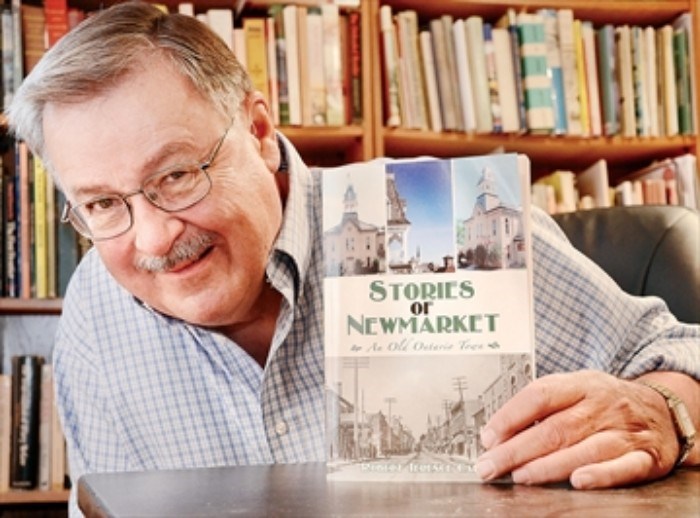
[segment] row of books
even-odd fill
[[[247,69],[256,89],[261,91],[268,98],[276,124],[298,126],[339,126],[359,123],[362,119],[362,108],[360,11],[356,9],[341,10],[337,3],[318,5],[279,4],[271,6],[266,15],[236,18],[232,8],[211,8],[195,14],[194,3],[182,3],[177,6],[178,12],[196,17],[217,33]],[[14,0],[2,11],[3,83],[3,103],[7,105],[24,77],[54,42],[89,14],[81,10],[67,7],[65,0],[48,0],[42,5],[23,4],[20,0]],[[167,5],[157,4],[162,9],[168,11]]]
[[[63,296],[69,279],[79,260],[90,245],[88,241],[80,237],[69,224],[60,224],[60,213],[65,201],[62,193],[55,187],[52,179],[43,166],[42,162],[31,154],[24,143],[7,139],[7,148],[0,158],[2,173],[0,177],[0,223],[0,270],[2,281],[0,288],[0,296],[20,298],[51,298]]]
[[[64,489],[68,483],[65,439],[60,424],[54,402],[53,377],[52,367],[42,356],[23,355],[12,357],[12,374],[0,374],[0,493],[13,489],[28,489],[51,490]]]
[[[192,3],[180,3],[178,12],[196,17],[215,31],[233,51],[240,62],[246,67],[256,89],[262,92],[269,102],[276,124],[296,126],[340,126],[359,123],[362,119],[361,42],[360,12],[356,9],[341,10],[336,2],[317,5],[278,4],[269,7],[266,15],[246,16],[236,19],[231,8],[214,8],[196,14]]]
[[[8,106],[15,92],[25,77],[41,58],[47,49],[84,18],[85,14],[81,9],[68,8],[66,0],[44,0],[39,4],[24,3],[20,0],[12,0],[0,6],[0,28],[2,35],[0,42],[2,46],[2,93],[0,100],[3,106]]]
[[[672,23],[657,27],[606,24],[597,28],[589,21],[577,19],[572,9],[543,9],[532,12],[518,12],[509,8],[494,24],[476,15],[461,19],[446,15],[423,22],[412,9],[393,13],[390,5],[380,7],[385,119],[386,126],[438,131],[458,131],[484,133],[513,133],[522,132],[584,136],[604,136],[647,137],[692,134],[697,131],[697,100],[694,93],[696,58],[693,54],[693,31],[691,13],[683,13]]]
[[[601,159],[582,171],[557,170],[540,178],[532,184],[532,202],[551,214],[619,205],[625,206],[636,205],[682,205],[696,210],[700,209],[700,188],[698,184],[697,157],[691,153],[658,161],[619,179],[611,186],[606,160]]]

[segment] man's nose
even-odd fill
[[[185,224],[176,214],[163,211],[152,204],[143,196],[134,196],[129,200],[133,219],[132,230],[135,234],[134,243],[138,251],[149,256],[161,256],[167,254],[174,243],[184,230]]]

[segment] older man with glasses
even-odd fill
[[[274,129],[267,104],[224,43],[194,18],[165,14],[146,3],[124,3],[108,9],[83,22],[49,51],[23,84],[8,112],[12,130],[41,156],[68,199],[63,218],[95,243],[74,274],[65,300],[54,352],[58,404],[67,439],[73,480],[88,472],[320,461],[325,460],[320,177],[305,166],[291,144]],[[514,481],[533,484],[569,479],[576,488],[606,487],[662,477],[679,461],[698,463],[698,447],[678,442],[671,414],[660,394],[633,379],[655,380],[681,397],[697,427],[700,413],[700,327],[678,324],[659,299],[636,299],[625,294],[567,243],[552,220],[535,210],[533,232],[538,378],[491,420],[481,438],[488,450],[476,468],[488,480],[512,471]]]

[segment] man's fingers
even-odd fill
[[[630,451],[630,441],[619,434],[611,431],[604,431],[590,436],[571,446],[551,453],[526,463],[516,469],[512,473],[512,478],[515,483],[526,484],[542,484],[560,481],[568,479],[572,473],[581,466],[601,464],[624,455]]]
[[[616,487],[634,484],[661,476],[659,469],[651,455],[645,451],[635,450],[611,460],[581,467],[577,469],[571,474],[570,481],[573,487],[580,489],[592,489]]]
[[[565,375],[555,374],[536,380],[517,393],[494,414],[482,432],[482,443],[486,448],[490,448],[504,441],[537,421],[543,420],[550,415],[572,406],[584,399],[585,393],[581,388],[586,383],[572,383],[572,377],[584,376],[584,372]]]

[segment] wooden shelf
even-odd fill
[[[70,490],[12,490],[7,492],[0,492],[0,505],[26,504],[67,503],[69,498]]]
[[[60,315],[62,306],[62,299],[31,299],[9,298],[0,298],[0,314],[7,315],[38,314],[51,314]]]
[[[530,12],[543,8],[572,8],[577,18],[589,20],[597,25],[605,23],[618,24],[652,25],[657,26],[671,21],[676,17],[689,9],[689,0],[618,0],[602,3],[589,0],[567,0],[563,2],[555,0],[546,1],[514,0],[507,1],[499,0],[447,0],[428,2],[421,0],[391,0],[383,3],[389,3],[395,12],[408,9],[416,10],[422,17],[433,18],[449,13],[456,18],[479,15],[488,20],[495,21],[503,15],[509,7],[519,11],[526,10]]]
[[[384,144],[386,156],[394,157],[426,155],[440,157],[486,154],[500,147],[506,152],[526,153],[533,163],[533,176],[535,176],[538,168],[551,171],[556,168],[579,168],[588,166],[600,158],[606,159],[612,171],[626,172],[647,166],[651,161],[694,151],[695,136],[681,136],[669,138],[639,138],[605,137],[586,138],[565,136],[513,135],[450,133],[439,133],[416,130],[394,129],[384,129]]]

